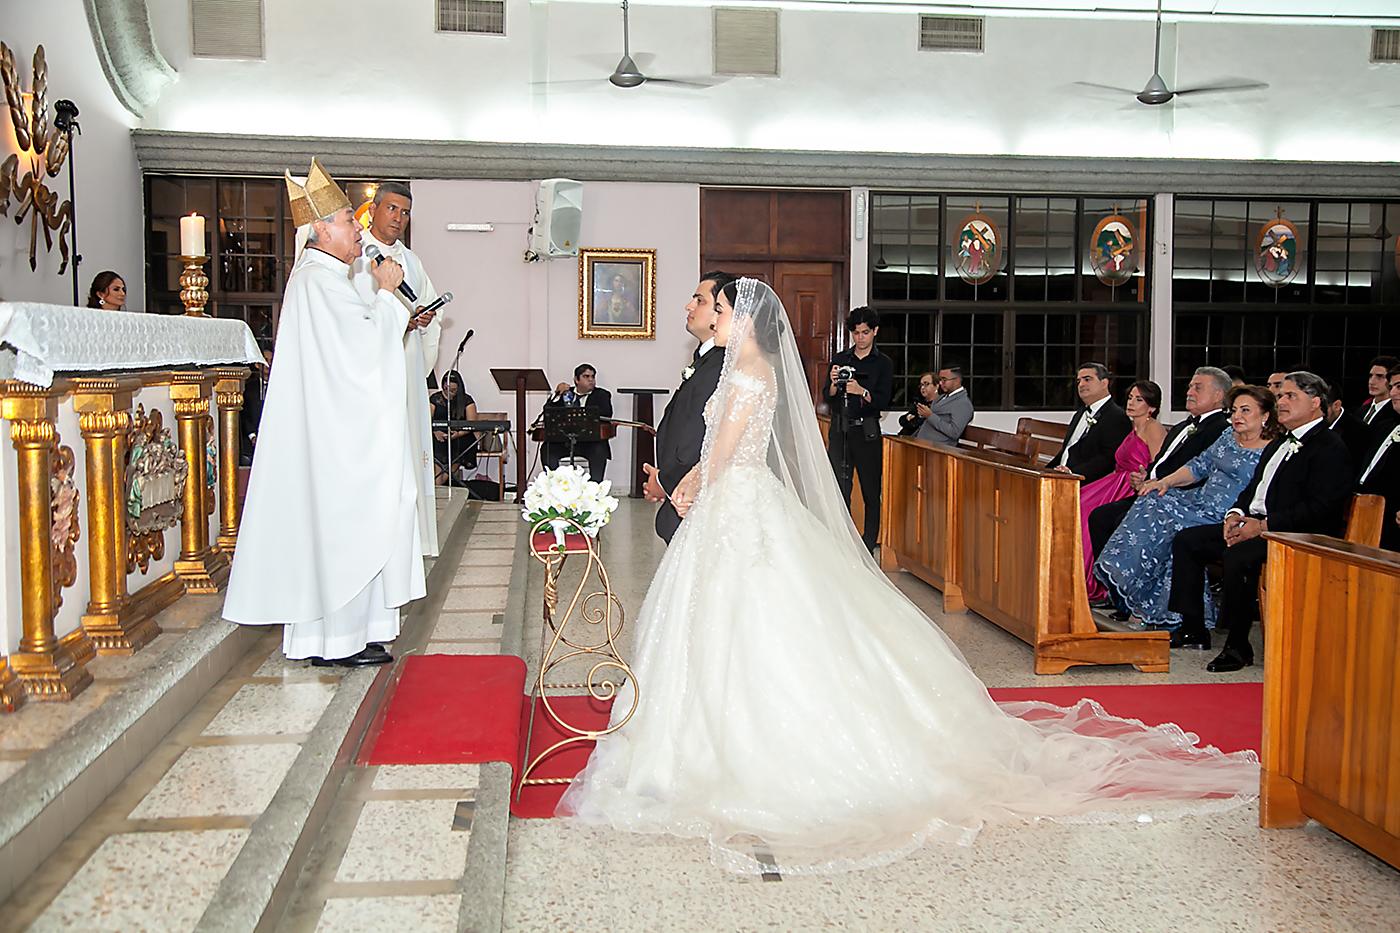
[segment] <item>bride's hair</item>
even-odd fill
[[[770,355],[777,353],[780,345],[780,338],[784,330],[780,311],[781,307],[776,298],[776,294],[768,290],[775,300],[771,301],[765,300],[767,296],[756,298],[754,305],[748,312],[752,319],[752,334],[763,352]],[[738,296],[740,280],[735,280],[723,286],[721,292],[732,308],[738,311]]]

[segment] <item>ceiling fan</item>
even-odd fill
[[[616,67],[607,79],[614,86],[625,89],[637,87],[645,83],[665,84],[701,88],[711,87],[720,81],[697,78],[660,77],[644,74],[633,58],[630,51],[629,12],[628,0],[622,0],[623,32],[624,51]]]
[[[1268,84],[1260,82],[1235,82],[1172,90],[1168,88],[1160,73],[1162,17],[1162,0],[1157,2],[1153,73],[1141,91],[1087,82],[1076,82],[1080,85],[1131,94],[1142,104],[1152,106],[1165,104],[1182,95],[1252,90],[1268,88]]]

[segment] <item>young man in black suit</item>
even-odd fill
[[[1368,399],[1357,413],[1362,422],[1370,428],[1373,439],[1377,442],[1390,430],[1400,423],[1400,415],[1389,402],[1390,398],[1388,379],[1388,373],[1400,364],[1400,359],[1389,355],[1381,355],[1371,361],[1368,372]]]
[[[725,348],[714,343],[715,299],[721,289],[736,280],[735,276],[716,271],[704,273],[690,301],[686,306],[686,330],[700,342],[690,363],[682,372],[680,385],[666,407],[656,433],[656,465],[644,465],[647,477],[644,495],[648,501],[660,503],[655,522],[657,534],[669,544],[681,521],[668,496],[699,461],[705,432],[704,407],[716,389],[722,369]]]
[[[1379,547],[1400,552],[1400,364],[1388,370],[1389,393],[1388,398],[1397,417],[1397,424],[1387,433],[1379,434],[1379,444],[1364,461],[1358,461],[1359,472],[1358,493],[1381,495],[1385,500],[1384,517]]]
[[[578,365],[574,372],[575,384],[560,383],[549,400],[545,402],[545,407],[581,407],[596,412],[600,420],[613,417],[613,411],[610,393],[596,385],[596,368],[586,363]],[[591,481],[601,482],[611,455],[610,442],[603,440],[579,441],[574,448],[574,455],[587,459]],[[562,457],[569,453],[568,444],[547,441],[541,454],[548,470],[557,468]]]
[[[1047,465],[1047,469],[1080,474],[1086,483],[1096,480],[1114,471],[1116,450],[1132,429],[1132,424],[1123,408],[1113,401],[1110,395],[1111,384],[1107,367],[1098,362],[1087,362],[1079,365],[1076,376],[1076,389],[1082,405],[1075,413],[1069,424],[1064,446]]]
[[[1223,525],[1187,528],[1174,537],[1172,579],[1169,608],[1181,614],[1184,622],[1172,637],[1172,647],[1209,647],[1210,640],[1204,625],[1205,567],[1217,561],[1223,562],[1222,589],[1218,626],[1227,630],[1225,649],[1206,667],[1211,672],[1231,672],[1253,664],[1249,633],[1257,613],[1257,585],[1268,551],[1262,535],[1268,531],[1339,535],[1344,531],[1346,506],[1353,492],[1355,472],[1344,442],[1327,428],[1323,414],[1330,387],[1320,377],[1302,370],[1286,375],[1278,399],[1278,418],[1287,431],[1264,449],[1251,481],[1225,516]]]
[[[1157,457],[1144,470],[1130,475],[1130,481],[1135,494],[1144,482],[1166,477],[1189,462],[1212,445],[1229,425],[1229,414],[1224,409],[1226,395],[1232,387],[1232,377],[1222,369],[1207,366],[1198,368],[1190,381],[1186,394],[1186,409],[1191,416],[1173,427],[1166,436]],[[1135,495],[1096,508],[1089,514],[1088,523],[1093,553],[1100,554],[1134,503]]]
[[[1368,462],[1371,454],[1381,439],[1380,433],[1373,436],[1373,428],[1365,424],[1353,410],[1344,406],[1342,401],[1339,387],[1334,383],[1329,394],[1325,417],[1327,429],[1335,433],[1345,443],[1354,465],[1361,466]]]

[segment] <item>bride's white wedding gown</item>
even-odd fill
[[[1071,709],[1028,703],[996,705],[950,641],[876,569],[854,534],[837,534],[811,508],[814,480],[797,481],[794,447],[811,446],[816,426],[782,425],[802,435],[798,440],[774,438],[774,420],[784,376],[798,379],[784,353],[736,353],[732,335],[725,374],[707,410],[706,485],[666,552],[639,613],[631,661],[641,693],[635,714],[619,731],[604,737],[560,804],[560,814],[625,830],[708,838],[717,863],[736,871],[828,872],[879,864],[937,837],[968,843],[985,823],[1050,818],[1065,820],[1136,819],[1237,803],[1257,792],[1258,764],[1251,752],[1225,756],[1172,726],[1153,728],[1109,716],[1088,700]],[[630,681],[614,705],[615,721],[633,705]]]

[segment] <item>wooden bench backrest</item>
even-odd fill
[[[1371,547],[1378,547],[1385,519],[1385,500],[1379,495],[1357,494],[1352,497],[1348,510],[1348,517],[1344,536],[1346,541]]]
[[[981,450],[993,450],[1025,457],[1029,460],[1032,441],[1027,435],[1015,434],[969,425],[959,440],[959,446],[972,447]]]
[[[1027,417],[1021,417],[1017,423],[1017,434],[1026,436],[1029,440],[1028,455],[1033,462],[1042,463],[1049,462],[1062,447],[1067,434],[1068,424]]]

